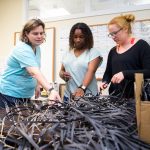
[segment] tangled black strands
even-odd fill
[[[41,150],[45,150],[49,149],[54,150],[135,150],[150,150],[150,145],[145,143],[138,138],[137,133],[136,121],[135,108],[135,103],[134,99],[129,100],[127,99],[123,99],[120,101],[117,97],[109,96],[93,96],[91,93],[79,98],[69,100],[69,103],[65,103],[55,102],[51,105],[40,103],[33,102],[21,105],[17,105],[6,112],[1,122],[0,149],[20,149],[18,150],[26,149],[31,150],[35,149]]]
[[[143,86],[142,90],[141,99],[143,101],[150,101],[150,79],[145,79],[143,82],[142,88]]]

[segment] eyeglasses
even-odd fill
[[[112,32],[108,34],[108,37],[113,38],[111,37],[117,36],[115,35],[123,29],[121,27],[118,31]]]

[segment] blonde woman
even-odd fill
[[[102,82],[100,85],[100,89],[105,89],[111,81],[111,83],[109,89],[109,93],[116,96],[121,96],[127,98],[133,98],[134,96],[134,75],[137,71],[138,72],[144,73],[145,77],[150,77],[150,48],[149,44],[145,41],[141,39],[138,39],[132,35],[132,30],[131,25],[134,21],[135,20],[135,16],[131,14],[127,14],[129,15],[124,15],[118,16],[112,19],[108,24],[109,37],[116,42],[116,46],[111,49],[108,56],[107,66],[103,77]]]

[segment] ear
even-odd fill
[[[130,32],[128,30],[128,28],[125,28],[123,29],[126,33]]]
[[[25,32],[25,36],[28,36],[28,34],[26,30]]]
[[[28,33],[26,32],[24,32],[24,41],[27,42],[29,41],[28,37]]]

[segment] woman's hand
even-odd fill
[[[83,89],[81,88],[77,88],[76,91],[71,95],[74,97],[81,97],[85,95],[83,94],[85,94]]]
[[[101,82],[100,85],[100,91],[106,89],[108,85],[106,82]]]
[[[114,83],[120,83],[123,79],[124,81],[124,76],[122,72],[120,72],[116,74],[112,77],[111,82]]]
[[[62,71],[61,74],[61,78],[65,81],[67,82],[71,77],[70,73],[68,72]]]
[[[49,101],[50,100],[48,103],[49,104],[53,104],[58,101],[58,102],[62,102],[62,101],[58,92],[53,89],[50,93],[48,97]]]

